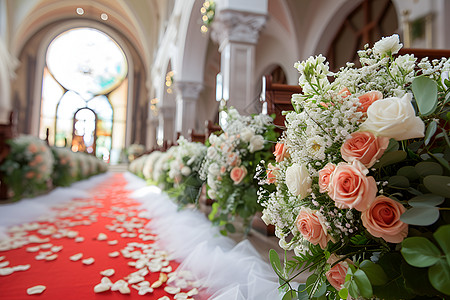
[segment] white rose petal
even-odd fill
[[[360,127],[360,131],[370,131],[377,135],[392,138],[398,141],[407,139],[424,137],[425,126],[422,120],[415,115],[415,111],[411,103],[412,94],[408,93],[401,98],[393,97],[375,101],[368,109],[367,112],[368,118]]]
[[[312,181],[309,175],[307,168],[303,165],[296,163],[286,169],[286,184],[289,190],[294,196],[299,196],[301,200],[306,197],[309,193]]]
[[[378,54],[383,56],[389,53],[392,54],[396,54],[401,49],[403,45],[399,41],[399,35],[395,34],[389,37],[384,37],[380,40],[374,44],[373,50],[375,54]]]
[[[255,135],[250,139],[249,150],[252,153],[260,150],[264,148],[264,140],[263,136],[259,135]]]
[[[240,136],[241,140],[245,142],[250,142],[251,139],[255,134],[253,130],[247,127],[246,127],[241,131]]]

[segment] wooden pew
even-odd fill
[[[189,139],[187,139],[191,142],[196,142],[205,143],[206,138],[207,138],[204,133],[199,133],[194,130],[192,128],[188,130]]]
[[[273,84],[271,75],[267,75],[263,77],[263,85],[265,88],[264,94],[267,105],[267,113],[270,115],[275,114],[274,124],[280,127],[276,130],[281,133],[282,129],[281,128],[285,126],[285,116],[281,115],[283,111],[292,111],[293,107],[291,101],[292,94],[296,94],[301,93],[302,90],[300,86],[296,85],[290,85],[274,83]]]
[[[10,151],[10,147],[7,143],[8,140],[13,138],[17,136],[16,129],[16,120],[13,112],[10,112],[9,124],[0,124],[0,165],[8,155]],[[0,200],[4,200],[10,198],[11,193],[8,187],[2,178],[2,174],[0,172]]]
[[[399,50],[399,55],[412,54],[419,59],[416,61],[419,62],[422,58],[427,57],[428,57],[430,62],[434,59],[440,59],[444,57],[449,58],[450,58],[450,50],[448,49],[434,49],[414,48],[403,48]]]
[[[205,139],[206,141],[209,137],[211,133],[219,134],[222,130],[220,126],[221,125],[216,124],[210,120],[206,120],[208,121],[205,121]]]

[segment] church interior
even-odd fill
[[[259,213],[243,208],[249,216],[233,218],[230,222],[217,215],[213,183],[201,177],[202,167],[197,166],[200,175],[190,191],[177,189],[180,178],[194,170],[180,168],[178,177],[165,170],[166,180],[161,184],[157,167],[167,161],[157,160],[163,152],[177,156],[176,148],[186,147],[183,165],[189,165],[187,156],[210,155],[209,146],[221,145],[219,133],[228,126],[226,110],[248,120],[252,116],[272,116],[273,124],[260,133],[266,141],[258,158],[272,159],[276,144],[285,126],[285,111],[294,111],[291,96],[302,92],[299,82],[299,70],[294,64],[320,54],[326,58],[330,72],[337,72],[348,63],[359,63],[358,51],[388,36],[398,35],[403,47],[399,53],[432,58],[450,57],[450,1],[444,0],[58,0],[0,0],[0,298],[11,300],[28,299],[33,293],[44,299],[134,299],[143,296],[159,300],[182,299],[292,299],[279,291],[280,286],[301,286],[307,279],[308,271],[291,282],[279,282],[268,250],[273,249],[281,256],[294,256],[281,248],[273,226],[267,226]],[[181,206],[173,203],[173,198],[192,201]],[[165,191],[164,184],[171,184],[173,194]],[[257,188],[247,189],[257,196]]]

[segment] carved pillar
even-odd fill
[[[156,115],[153,115],[153,112],[150,112],[152,115],[147,118],[146,139],[146,143],[145,145],[147,150],[155,148],[157,145],[157,137],[158,119]]]
[[[160,116],[159,114],[158,135],[158,144],[162,145],[162,141],[173,142],[176,140],[174,121],[175,121],[175,114],[176,108],[171,106],[164,106],[159,108]]]
[[[177,93],[175,131],[180,132],[183,136],[187,137],[189,129],[198,129],[196,122],[197,118],[197,114],[196,103],[200,93],[203,89],[203,84],[199,82],[190,82],[176,81],[175,86]]]
[[[233,106],[240,112],[244,114],[254,113],[256,110],[253,104],[256,98],[254,87],[255,77],[255,46],[258,40],[260,32],[267,20],[267,16],[264,14],[242,11],[230,10],[221,10],[216,16],[212,25],[211,38],[219,44],[219,50],[221,53],[221,72],[223,79],[223,98],[228,101],[227,106]]]

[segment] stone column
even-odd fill
[[[196,124],[197,116],[196,102],[197,102],[200,93],[203,89],[203,84],[199,82],[176,81],[175,86],[177,93],[175,131],[180,132],[183,136],[187,138],[189,128],[190,129],[198,129],[198,124]]]
[[[158,143],[162,142],[161,139],[162,138],[163,141],[174,142],[176,141],[175,129],[174,125],[176,108],[171,106],[164,106],[159,108],[159,114],[160,112],[159,118],[158,131]],[[161,138],[161,133],[162,133],[162,137]]]
[[[221,54],[221,72],[223,79],[223,98],[228,101],[227,106],[234,106],[241,114],[247,114],[256,112],[256,106],[253,105],[257,96],[254,89],[255,75],[255,46],[258,40],[260,32],[267,20],[267,16],[265,14],[227,9],[218,11],[212,24],[211,38],[219,44],[219,50]]]
[[[146,138],[146,142],[145,145],[147,150],[154,148],[157,146],[157,136],[158,118],[155,116],[149,116],[147,120]],[[151,115],[154,112],[150,112]]]

